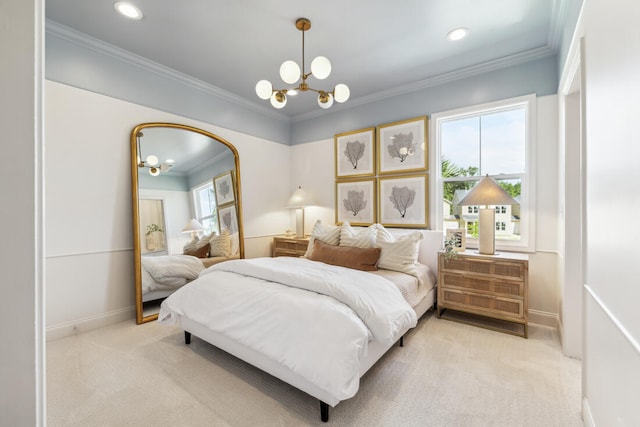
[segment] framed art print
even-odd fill
[[[340,224],[345,221],[349,221],[350,224],[355,225],[367,226],[376,222],[376,199],[375,178],[369,179],[358,179],[339,181],[336,182],[336,223]]]
[[[375,164],[374,160],[375,152],[375,128],[372,127],[335,135],[334,139],[335,165],[335,175],[336,179],[350,177],[356,177],[373,176],[375,173]]]
[[[446,229],[446,233],[445,240],[446,241],[452,242],[453,246],[453,250],[456,252],[464,252],[466,248],[466,230],[461,228],[457,228],[455,229]]]
[[[235,197],[233,181],[233,171],[229,170],[213,178],[214,183],[214,187],[216,199],[216,204],[220,206],[235,202]]]
[[[428,167],[427,116],[377,126],[377,136],[378,148],[377,152],[378,166],[378,174],[385,174],[411,172],[426,172]]]
[[[237,212],[235,203],[230,205],[218,208],[218,219],[220,231],[228,230],[229,234],[232,234],[239,231],[238,223],[238,219]]]
[[[395,177],[383,178],[379,178],[378,190],[379,196],[379,222],[385,226],[419,228],[424,228],[428,227],[428,181],[426,173],[418,175],[407,175]]]

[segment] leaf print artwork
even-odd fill
[[[357,169],[358,165],[358,161],[363,158],[365,151],[365,144],[361,142],[356,140],[357,141],[347,141],[344,153],[347,158],[352,165],[353,169]]]
[[[407,134],[401,133],[394,134],[391,138],[392,140],[391,144],[387,145],[388,154],[389,154],[391,158],[398,158],[402,164],[408,157],[414,155],[416,148],[416,144],[414,141],[414,136],[412,131]]]
[[[400,214],[401,218],[405,217],[407,210],[414,202],[416,191],[410,189],[406,186],[401,187],[393,186],[391,194],[389,198],[394,207]]]
[[[345,209],[349,212],[355,217],[358,213],[366,208],[367,202],[364,198],[365,194],[364,190],[360,191],[356,190],[350,190],[347,194],[347,198],[343,200],[343,204]]]

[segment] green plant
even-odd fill
[[[147,231],[145,235],[147,236],[154,232],[163,232],[163,231],[160,226],[154,223],[147,226]]]
[[[443,250],[445,254],[445,258],[450,259],[454,258],[457,256],[456,245],[456,239],[454,234],[450,234],[448,239],[445,237]]]

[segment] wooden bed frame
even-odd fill
[[[329,418],[329,406],[335,406],[340,402],[323,389],[296,374],[292,371],[267,358],[260,353],[185,317],[181,317],[180,326],[184,331],[186,345],[190,344],[193,335],[217,347],[316,398],[320,401],[320,413],[322,422],[327,422]],[[424,235],[420,245],[419,262],[428,265],[437,278],[437,253],[442,248],[443,236],[442,231],[418,230]],[[383,344],[377,341],[373,341],[369,343],[367,356],[360,363],[360,378],[396,343],[388,345]],[[435,306],[437,291],[435,286],[427,295],[414,309],[419,318],[431,308]],[[407,230],[389,229],[395,235],[401,235],[414,230]],[[403,346],[403,338],[399,339],[399,345]],[[402,336],[410,329],[402,331]]]

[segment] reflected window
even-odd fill
[[[192,191],[196,214],[196,219],[206,228],[206,234],[210,234],[212,232],[219,232],[219,227],[218,223],[217,212],[213,182],[210,181],[201,185],[194,187]]]

